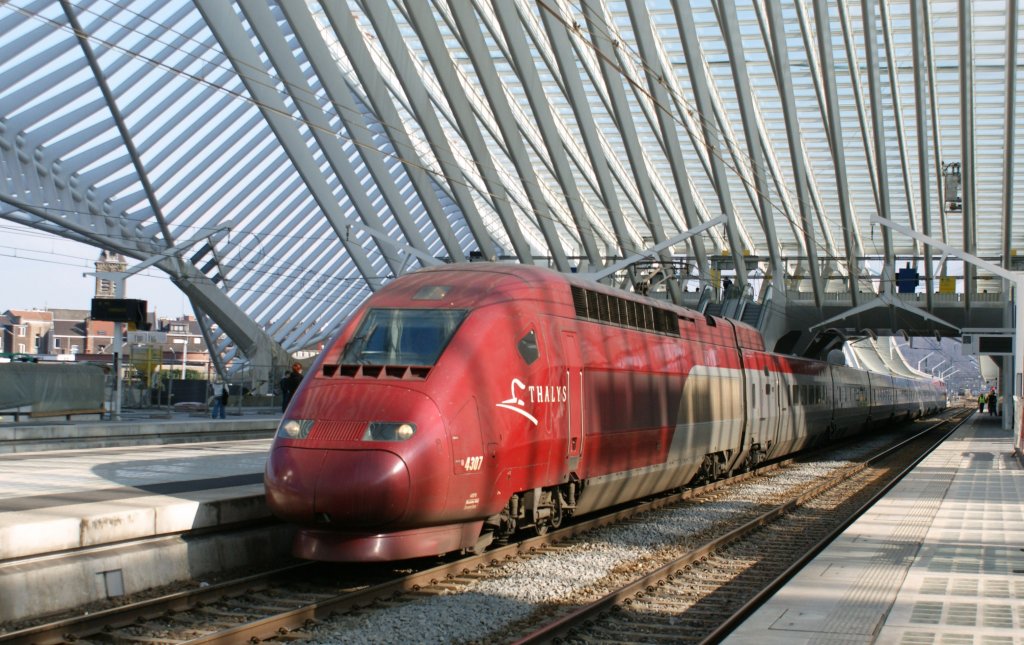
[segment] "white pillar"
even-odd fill
[[[1012,322],[1014,333],[1012,379],[1003,387],[1004,397],[1004,427],[1009,429],[1013,432],[1014,446],[1018,454],[1024,453],[1024,404],[1024,272],[1014,272],[1015,282],[1012,301],[1014,305],[1015,318]],[[1006,418],[1009,413],[1011,418]]]

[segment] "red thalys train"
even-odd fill
[[[466,264],[427,269],[396,279],[370,298],[313,365],[286,412],[272,446],[264,477],[269,506],[278,517],[299,525],[294,547],[297,556],[317,560],[350,561],[398,560],[464,549],[478,550],[518,529],[557,527],[565,518],[758,464],[819,442],[852,434],[893,419],[929,414],[946,406],[946,391],[940,382],[908,379],[766,352],[761,334],[740,322],[709,316],[542,268],[499,264]]]

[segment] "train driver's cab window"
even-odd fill
[[[370,309],[358,329],[344,349],[341,362],[345,364],[433,366],[465,317],[466,310],[434,309]]]
[[[531,330],[518,341],[517,348],[519,353],[528,366],[539,358],[539,350],[535,332]]]

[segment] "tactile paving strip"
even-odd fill
[[[1008,442],[1000,439],[967,435],[968,442],[951,440],[937,451],[957,455],[960,460],[959,468],[944,497],[931,527],[907,575],[900,592],[875,643],[927,644],[1018,645],[1024,643],[1024,473],[1010,456]],[[918,468],[928,470],[930,458]]]

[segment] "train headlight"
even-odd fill
[[[281,438],[292,439],[303,439],[307,437],[313,425],[313,420],[286,419],[282,421],[278,429],[277,436]]]
[[[416,428],[414,424],[410,423],[378,422],[370,422],[362,438],[363,441],[403,441],[409,439],[415,434]]]

